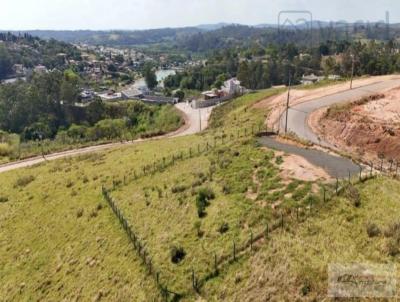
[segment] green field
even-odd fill
[[[350,261],[397,263],[397,232],[385,232],[398,221],[400,189],[399,182],[388,178],[373,178],[324,202],[321,193],[321,184],[280,178],[281,160],[273,151],[260,148],[253,135],[261,129],[267,112],[251,107],[254,103],[280,91],[269,90],[242,97],[215,110],[208,130],[200,135],[154,141],[46,163],[33,167],[0,174],[0,301],[162,301],[155,278],[151,276],[101,193],[101,186],[105,187],[143,244],[154,270],[160,271],[160,282],[170,290],[181,294],[181,301],[265,301],[322,300],[326,294],[326,269],[329,262]],[[373,222],[382,231],[376,237],[369,237],[367,230]],[[192,287],[192,271],[199,283],[198,293]],[[199,205],[203,195],[209,196],[199,216]],[[177,250],[184,253],[175,264],[172,260]],[[236,248],[236,261],[232,261],[234,243]],[[353,190],[361,197],[355,203]],[[214,274],[216,259],[218,274]]]

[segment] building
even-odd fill
[[[314,84],[323,80],[323,77],[316,76],[315,74],[310,74],[312,75],[303,75],[302,78],[301,82],[303,85],[307,85]]]
[[[161,105],[166,104],[176,104],[179,102],[179,98],[175,98],[162,96],[156,95],[146,95],[141,98],[141,101],[145,102],[145,103]]]
[[[221,93],[216,89],[213,90],[202,92],[202,95],[205,101],[206,100],[215,99],[220,97],[221,95]]]
[[[25,73],[25,69],[23,65],[21,64],[14,64],[13,66],[13,70],[16,75],[19,76],[24,75]]]
[[[107,101],[115,101],[122,100],[122,93],[117,93],[113,91],[110,91],[105,93],[99,94],[97,95],[102,99],[100,100]]]
[[[241,85],[241,82],[235,78],[233,78],[224,82],[224,86],[221,87],[221,91],[226,95],[232,96],[236,95],[240,95],[244,93],[244,89]]]
[[[130,89],[122,91],[122,97],[125,99],[141,99],[144,95],[145,94],[141,91],[137,89]]]
[[[41,74],[46,73],[48,72],[46,71],[48,71],[46,67],[42,65],[36,65],[38,66],[34,67],[34,72],[37,73]]]

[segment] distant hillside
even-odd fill
[[[203,31],[202,29],[194,27],[187,27],[185,28],[170,28],[156,29],[132,31],[122,30],[98,31],[83,30],[75,31],[61,31],[39,30],[24,31],[23,33],[27,33],[31,35],[39,37],[43,39],[51,39],[51,38],[70,43],[83,43],[95,45],[118,45],[122,46],[133,45],[142,45],[158,43],[163,43],[173,41],[181,37],[198,33]],[[13,33],[17,34],[20,32],[15,32]]]
[[[14,35],[11,33],[0,33],[0,80],[15,75],[16,70],[13,69],[14,64],[22,65],[20,69],[25,68],[29,68],[30,69],[38,65],[43,65],[49,69],[57,68],[61,70],[67,68],[67,64],[68,60],[73,60],[77,61],[81,60],[81,53],[76,47],[68,43],[52,39],[46,40],[34,37],[26,33],[22,35]],[[23,74],[24,73],[21,69],[19,73]]]
[[[252,26],[223,23],[198,25],[197,27],[169,28],[130,31],[126,30],[98,31],[83,30],[77,31],[56,31],[36,30],[23,32],[44,39],[55,39],[70,43],[84,43],[94,45],[125,46],[136,46],[162,44],[192,51],[199,52],[222,48],[246,46],[255,42],[265,45],[273,43],[293,43],[301,45],[308,45],[313,41],[323,42],[328,40],[359,39],[367,39],[384,40],[400,37],[400,28],[399,24],[393,24],[388,27],[383,23],[347,24],[336,22],[315,21],[293,25],[289,23],[283,28],[273,24],[263,24]]]

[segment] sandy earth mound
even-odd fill
[[[323,87],[315,89],[292,89],[290,93],[290,104],[291,106],[313,100],[314,99],[319,98],[341,92],[349,89],[349,82],[344,82],[335,85]],[[280,116],[283,114],[286,107],[287,96],[287,92],[279,95],[268,98],[254,105],[255,108],[272,108],[267,122],[269,128],[277,129]],[[383,81],[399,78],[399,75],[386,75],[388,76],[369,77],[355,80],[353,84],[354,88],[360,87]]]
[[[379,157],[388,160],[395,160],[400,161],[400,87],[381,95],[377,95],[346,105],[322,109],[312,114],[309,122],[313,130],[326,140],[343,150],[356,154],[367,160],[375,160]]]

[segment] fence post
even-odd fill
[[[323,194],[324,204],[326,201],[326,189],[324,185],[323,187]]]
[[[381,162],[380,171],[383,172],[383,164],[384,160],[382,157]]]
[[[337,177],[336,179],[336,195],[338,195],[339,183],[339,181]]]
[[[192,286],[195,291],[197,291],[196,288],[196,281],[194,269],[192,267]]]
[[[360,183],[362,180],[362,169],[363,171],[361,164],[360,166],[359,179]]]
[[[200,153],[200,145],[199,143],[197,147],[199,148],[197,148],[198,150],[199,155]]]
[[[236,244],[234,240],[233,243],[233,260],[236,261]]]
[[[217,260],[217,255],[218,254],[214,253],[214,267],[215,275],[218,275],[218,271]]]
[[[253,251],[253,233],[251,230],[250,239],[250,251]]]
[[[269,236],[269,226],[267,222],[265,232],[265,238],[267,239]]]
[[[283,230],[284,226],[284,221],[283,214],[281,211],[281,227]]]
[[[348,171],[348,177],[349,183],[351,186],[351,173],[349,169]]]
[[[373,162],[371,162],[370,176],[371,178],[373,174],[373,165],[374,167]]]

